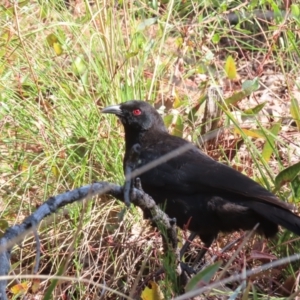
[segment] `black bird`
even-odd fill
[[[125,130],[125,139],[126,149],[123,162],[125,167],[131,148],[136,144],[140,144],[140,153],[136,168],[138,169],[161,158],[160,164],[139,175],[144,191],[154,198],[157,204],[161,204],[170,218],[176,218],[178,226],[182,228],[188,224],[188,229],[198,235],[208,248],[216,237],[219,232],[231,232],[241,230],[251,230],[259,223],[256,231],[268,237],[274,236],[278,231],[278,224],[300,236],[300,218],[291,211],[291,206],[278,198],[253,180],[232,168],[213,160],[189,142],[179,137],[173,136],[168,133],[161,117],[151,105],[143,101],[132,100],[118,105],[114,105],[104,108],[101,112],[115,114],[121,121]],[[168,160],[162,158],[173,151],[174,157]],[[181,152],[182,147],[186,148],[186,152]]]

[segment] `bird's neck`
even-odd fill
[[[167,133],[167,129],[163,125],[161,126],[152,127],[149,131],[149,129],[142,130],[139,128],[136,129],[132,127],[128,128],[124,127],[125,131],[125,153],[124,160],[126,161],[132,148],[135,144],[139,144],[143,147],[147,147],[149,143],[151,144],[156,143],[156,139],[163,136],[169,133]]]

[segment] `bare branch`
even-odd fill
[[[0,241],[0,277],[8,275],[10,268],[10,260],[11,250],[14,245],[21,242],[28,233],[35,232],[38,225],[42,220],[51,214],[56,213],[60,208],[77,201],[80,201],[98,195],[109,194],[122,201],[124,201],[124,191],[122,186],[105,182],[98,182],[52,197],[51,197],[36,210],[33,214],[28,217],[20,224],[7,229]],[[164,227],[171,237],[175,235],[173,234],[174,227],[170,223],[167,215],[159,209],[154,200],[140,188],[138,189],[133,187],[130,201],[144,210],[148,210],[152,213],[153,221],[157,224],[163,225]],[[7,300],[6,292],[7,280],[0,280],[0,300]],[[39,244],[36,232],[35,237],[37,241],[37,247]],[[175,245],[173,240],[171,245]]]

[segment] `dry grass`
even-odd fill
[[[117,3],[98,1],[92,6],[86,1],[71,2],[72,7],[67,10],[45,1],[41,3],[28,3],[23,6],[7,2],[1,7],[0,96],[0,220],[5,226],[20,222],[48,197],[94,181],[106,180],[122,183],[123,130],[114,119],[107,119],[100,115],[99,109],[106,105],[130,99],[151,99],[157,108],[165,107],[165,117],[174,116],[169,128],[172,133],[174,128],[187,139],[196,143],[200,135],[206,95],[208,86],[217,85],[223,88],[225,99],[242,89],[242,82],[258,77],[261,88],[224,111],[218,124],[226,129],[213,146],[204,149],[209,155],[238,169],[270,189],[274,188],[274,178],[282,169],[299,161],[300,155],[299,119],[291,114],[291,99],[300,101],[299,46],[299,20],[285,18],[267,28],[259,27],[259,41],[254,42],[248,31],[224,24],[220,9],[210,10],[206,7],[198,9],[198,1],[183,1],[194,5],[188,23],[172,0],[156,9],[144,1]],[[127,295],[140,295],[144,283],[153,278],[166,259],[163,252],[160,234],[146,223],[137,209],[121,214],[123,206],[107,196],[65,208],[41,224],[39,230],[42,255],[39,274],[68,276],[70,280],[59,281],[53,292],[54,299],[96,299],[103,292],[97,283]],[[235,253],[237,258],[226,269],[224,277],[256,267],[275,258],[299,252],[299,240],[284,232],[271,242],[256,238],[249,240],[243,250],[236,253],[239,244],[220,256],[219,250],[241,233],[222,235],[209,251],[207,262],[214,253],[226,263]],[[258,290],[258,299],[270,297],[274,299],[291,294],[297,285],[298,263],[276,268],[248,280],[248,288]],[[16,279],[9,284],[14,285],[19,274],[31,274],[35,257],[35,241],[29,236],[20,247],[14,247],[12,258],[12,272]],[[159,284],[168,299],[176,295],[177,286],[172,265],[166,275],[160,276]],[[269,158],[263,155],[270,128],[277,122],[282,123]],[[225,60],[230,53],[236,61],[239,78],[234,81],[228,79],[224,71]],[[206,299],[228,298],[239,287],[240,281],[206,295]],[[25,299],[43,298],[51,283],[50,278],[41,282],[38,291],[29,290]],[[59,57],[45,40],[50,33],[55,35],[64,52]],[[281,189],[279,195],[290,202],[299,201],[288,186]],[[139,30],[140,24],[154,17],[158,17],[158,22]],[[256,114],[247,114],[247,110],[265,102],[264,108]],[[102,299],[122,299],[116,293],[107,290]],[[189,254],[192,260],[201,243],[198,239]],[[227,12],[243,9],[248,3],[241,3],[233,9],[228,8]],[[237,299],[248,294],[244,287]],[[259,137],[248,134],[261,130]],[[184,240],[188,233],[180,233],[179,237]],[[169,14],[172,4],[174,13]],[[73,277],[81,279],[74,283]]]

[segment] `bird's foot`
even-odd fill
[[[195,269],[191,267],[187,264],[183,262],[180,262],[181,271],[186,273],[188,276],[192,276],[192,275],[197,273]]]
[[[135,179],[135,185],[134,183],[135,188],[143,192],[143,190],[140,178],[138,177],[136,178]]]
[[[176,218],[169,218],[170,225],[172,226],[176,226],[177,220]]]

